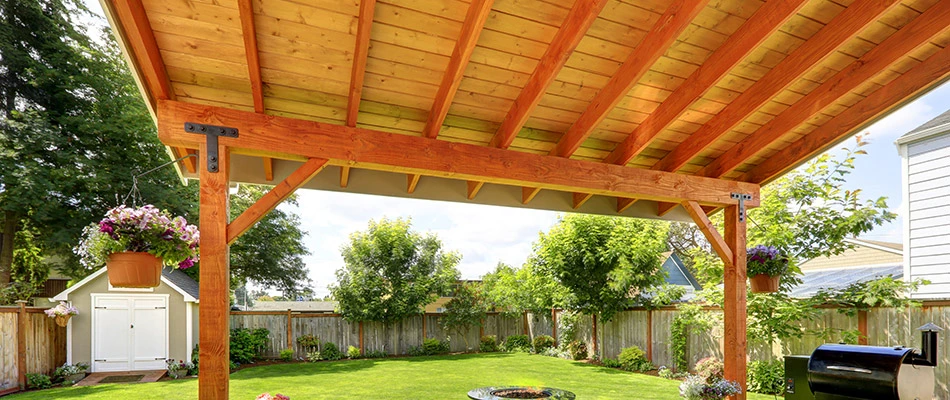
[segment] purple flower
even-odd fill
[[[164,233],[161,236],[162,239],[167,241],[170,240],[174,239],[174,232],[170,229],[166,229]]]
[[[109,219],[103,219],[99,224],[99,228],[100,232],[106,233],[110,235],[114,233],[114,230],[113,221]]]
[[[178,264],[180,269],[186,269],[191,267],[194,266],[195,262],[193,258],[187,258]]]

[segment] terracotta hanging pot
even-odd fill
[[[111,254],[107,263],[107,270],[110,284],[115,287],[132,288],[151,288],[159,286],[163,264],[162,259],[145,252],[121,252]]]
[[[752,293],[774,293],[778,291],[781,275],[771,276],[764,274],[760,274],[749,277]]]
[[[58,315],[54,317],[55,322],[58,326],[62,327],[66,327],[71,316],[71,315],[66,314],[68,315]]]

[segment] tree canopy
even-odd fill
[[[447,292],[460,275],[456,267],[460,260],[459,253],[443,251],[441,241],[433,234],[422,235],[412,230],[410,221],[405,219],[390,220],[385,218],[379,221],[370,221],[368,229],[350,234],[350,241],[342,250],[345,266],[336,273],[338,282],[330,287],[333,297],[338,300],[342,316],[349,321],[373,321],[385,323],[392,323],[420,313],[423,306],[435,300],[438,294]]]

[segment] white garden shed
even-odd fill
[[[161,283],[158,287],[145,289],[122,288],[112,287],[109,283],[105,267],[53,297],[52,301],[66,301],[78,308],[79,314],[70,319],[67,328],[67,363],[89,363],[91,372],[105,372],[159,370],[166,369],[166,359],[189,360],[194,346],[198,340],[198,283],[183,272],[166,268],[162,271]]]

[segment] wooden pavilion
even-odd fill
[[[202,400],[228,398],[228,245],[298,187],[371,194],[627,216],[696,221],[725,262],[725,377],[744,383],[746,364],[745,208],[758,206],[760,187],[944,81],[950,72],[950,0],[134,0],[101,0],[172,158],[199,154],[178,163],[182,177],[200,180],[201,286],[199,394]],[[228,186],[231,181],[277,184],[269,194],[233,222],[228,220]],[[707,213],[725,211],[725,231],[721,234],[708,222]]]

